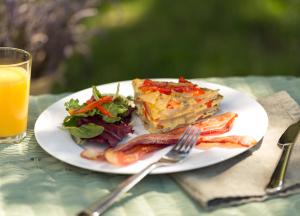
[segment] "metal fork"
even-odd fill
[[[188,126],[179,139],[176,145],[166,154],[159,160],[149,165],[138,173],[128,178],[116,187],[115,190],[100,200],[99,200],[93,204],[88,208],[77,214],[77,216],[98,216],[105,212],[109,207],[113,205],[118,198],[132,188],[139,182],[148,174],[153,170],[158,167],[167,166],[181,161],[189,155],[190,151],[196,143],[201,133],[200,129],[194,126]]]

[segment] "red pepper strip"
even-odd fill
[[[70,115],[81,114],[79,113],[84,113],[93,109],[99,105],[105,103],[113,102],[112,101],[112,97],[110,96],[105,96],[96,101],[88,103],[86,106],[80,109],[76,110],[70,110],[68,111]]]
[[[163,94],[170,95],[171,93],[171,89],[165,88],[159,88],[159,92]]]
[[[172,91],[173,89],[174,91],[182,93],[183,92],[195,92],[197,91],[198,93],[199,89],[197,87],[190,85],[187,85],[183,86],[176,86],[172,87]]]
[[[164,82],[148,80],[144,80],[143,85],[139,88],[143,91],[159,91],[160,93],[170,95],[171,93],[171,87],[169,83],[168,82]]]
[[[191,82],[187,80],[182,76],[180,76],[179,79],[179,81],[177,82],[182,83],[187,83],[191,85],[189,87],[195,92],[194,95],[194,96],[196,95],[200,95],[205,93],[205,91],[201,89],[201,88],[196,85],[195,85]]]
[[[171,94],[171,90],[172,89],[163,87],[151,86],[142,86],[139,88],[143,91],[150,91],[154,92],[155,91],[159,91],[160,93],[169,95]]]
[[[213,100],[208,101],[207,103],[205,103],[207,107],[207,108],[211,108],[212,106]]]
[[[179,78],[179,83],[184,84],[182,85],[173,85],[172,83],[168,82],[163,82],[148,80],[144,80],[143,85],[140,87],[139,88],[143,91],[158,91],[163,94],[169,95],[173,92],[172,91],[183,93],[184,92],[193,92],[193,93],[195,96],[200,95],[205,93],[205,91],[200,88],[196,85],[195,85],[190,82],[186,80],[182,77]]]
[[[169,86],[169,83],[168,82],[154,81],[148,79],[144,80],[143,85],[143,86],[147,86],[151,87],[149,86],[161,87],[165,87]]]
[[[159,88],[155,86],[142,86],[139,88],[143,91],[158,91]]]

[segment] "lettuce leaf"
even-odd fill
[[[77,121],[81,118],[78,116],[69,116],[65,117],[65,118],[63,122],[63,126],[66,127],[76,127],[77,125]]]
[[[121,120],[121,118],[120,116],[128,111],[128,107],[121,104],[111,103],[102,105],[107,111],[111,113],[113,117],[103,116],[103,120],[108,123],[113,123]]]
[[[98,89],[97,90],[96,86],[92,86],[92,93],[95,100],[99,100],[102,96]]]
[[[121,120],[121,117],[115,116],[110,117],[108,116],[103,116],[102,119],[107,123],[113,123],[117,122]]]
[[[116,93],[113,95],[113,100],[111,103],[107,103],[100,105],[102,106],[109,112],[112,114],[112,117],[107,116],[102,114],[97,108],[95,108],[89,111],[82,113],[74,114],[65,118],[63,125],[66,127],[76,127],[76,121],[81,118],[96,116],[98,115],[102,117],[103,120],[107,123],[115,123],[121,121],[122,119],[123,118],[128,116],[130,108],[134,106],[133,101],[131,98],[127,98],[123,96],[119,95],[119,91],[120,85],[118,84]],[[81,106],[78,99],[70,99],[69,101],[65,103],[66,111],[79,109],[87,105],[84,102]],[[96,87],[97,86],[92,86],[92,96],[95,100],[99,100],[103,96]],[[105,94],[108,95],[110,94]]]
[[[88,123],[90,124],[86,124],[79,126],[81,127],[73,126],[65,126],[64,128],[68,130],[72,136],[79,138],[92,138],[97,136],[103,133],[104,129],[105,128],[101,126],[93,123]]]
[[[79,100],[77,99],[70,99],[69,101],[64,103],[64,105],[67,111],[71,110],[72,109],[78,109],[82,106],[79,104]]]

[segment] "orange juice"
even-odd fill
[[[11,66],[0,65],[0,138],[3,137],[14,136],[22,133],[26,130],[27,124],[28,107],[29,87],[29,74],[24,68]]]

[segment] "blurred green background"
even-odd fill
[[[0,46],[10,46],[29,50],[33,55],[32,84],[32,93],[37,94],[51,92],[56,93],[77,90],[105,83],[136,78],[177,77],[182,75],[188,78],[197,78],[260,75],[265,76],[283,75],[292,76],[300,76],[300,0],[209,0],[97,0],[57,0],[53,1],[39,0],[2,0],[0,4]]]
[[[91,86],[114,81],[132,79],[138,77],[177,77],[181,75],[192,78],[260,75],[264,76],[277,75],[287,75],[300,76],[300,1],[296,0],[229,0],[225,1],[215,0],[206,1],[202,0],[124,0],[120,1],[105,1],[98,7],[100,14],[85,21],[88,28],[102,28],[102,33],[89,41],[90,55],[73,54],[62,66],[64,84],[55,83],[52,92],[74,91]]]

